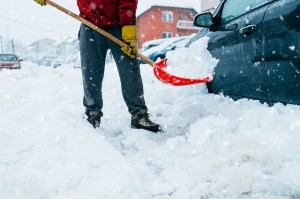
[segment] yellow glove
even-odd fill
[[[46,4],[45,0],[33,0],[42,6],[46,5]]]
[[[137,41],[137,29],[135,25],[127,25],[122,28],[122,38],[125,43],[129,45],[127,46],[123,46],[121,49],[122,51],[130,57],[133,58],[135,58],[135,56],[138,50],[137,47],[136,43]]]

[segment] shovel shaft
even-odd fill
[[[117,44],[121,47],[126,46],[127,46],[127,44],[117,38],[100,28],[95,25],[87,20],[78,15],[63,7],[50,0],[46,0],[46,4],[49,5],[50,5],[70,16],[78,20],[89,27],[103,35]],[[139,57],[146,63],[153,67],[154,63],[154,62],[142,54],[138,52],[137,52],[136,56]]]

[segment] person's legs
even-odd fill
[[[123,97],[127,105],[129,113],[132,115],[131,120],[131,128],[143,129],[155,132],[161,131],[160,125],[155,123],[150,120],[147,107],[145,104],[144,95],[143,85],[141,76],[140,71],[140,67],[139,63],[137,59],[133,59],[128,56],[124,54],[119,45],[109,41],[109,46],[111,50],[117,66],[121,82],[122,91]],[[121,39],[121,28],[116,28],[109,32],[118,38]]]
[[[102,110],[103,105],[102,92],[102,83],[104,75],[105,61],[107,51],[108,47],[105,42],[102,35],[88,27],[82,24],[80,30],[79,34],[80,48],[81,64],[83,83],[84,94],[83,103],[86,108],[86,113],[89,117],[89,115],[96,115],[96,119],[100,118],[103,115]],[[88,113],[92,112],[92,114]]]
[[[111,50],[117,66],[121,82],[122,91],[123,97],[130,113],[130,114],[134,115],[142,112],[147,113],[148,110],[146,105],[145,105],[143,85],[140,72],[140,68],[139,63],[137,59],[133,59],[128,56],[124,54],[119,45],[113,42],[109,42],[109,46]],[[121,40],[121,28],[115,28],[110,31],[110,33]]]

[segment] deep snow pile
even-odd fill
[[[168,62],[168,66],[165,70],[169,73],[180,77],[191,78],[204,78],[209,77],[212,81],[213,79],[214,68],[216,67],[219,60],[213,57],[207,49],[208,45],[209,37],[204,37],[199,39],[191,44],[188,48],[179,48],[173,51],[169,51],[167,54]]]
[[[37,66],[31,63],[24,63],[22,70],[4,70],[0,71],[0,185],[0,199],[38,199],[42,198],[57,199],[64,198],[115,199],[166,199],[247,198],[260,199],[264,198],[277,199],[300,198],[300,106],[276,104],[272,107],[247,99],[237,101],[218,95],[207,94],[205,85],[174,87],[164,84],[155,79],[150,66],[141,65],[145,91],[145,98],[153,120],[163,124],[164,133],[155,134],[141,130],[130,130],[130,116],[121,95],[118,73],[114,63],[107,64],[103,87],[104,101],[104,116],[100,129],[95,130],[85,121],[82,103],[82,83],[80,70],[67,65],[55,69]]]

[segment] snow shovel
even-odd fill
[[[164,59],[156,63],[151,60],[150,59],[139,52],[138,53],[137,51],[136,56],[140,58],[146,63],[153,67],[154,74],[156,78],[165,83],[168,84],[175,86],[181,86],[194,84],[210,82],[211,80],[209,77],[201,79],[191,79],[179,77],[172,75],[168,73],[163,69],[167,67],[167,59]],[[105,31],[95,25],[87,20],[74,13],[50,0],[46,0],[46,5],[50,5],[63,12],[78,20],[89,27],[111,40],[122,47],[127,45],[127,44]]]

